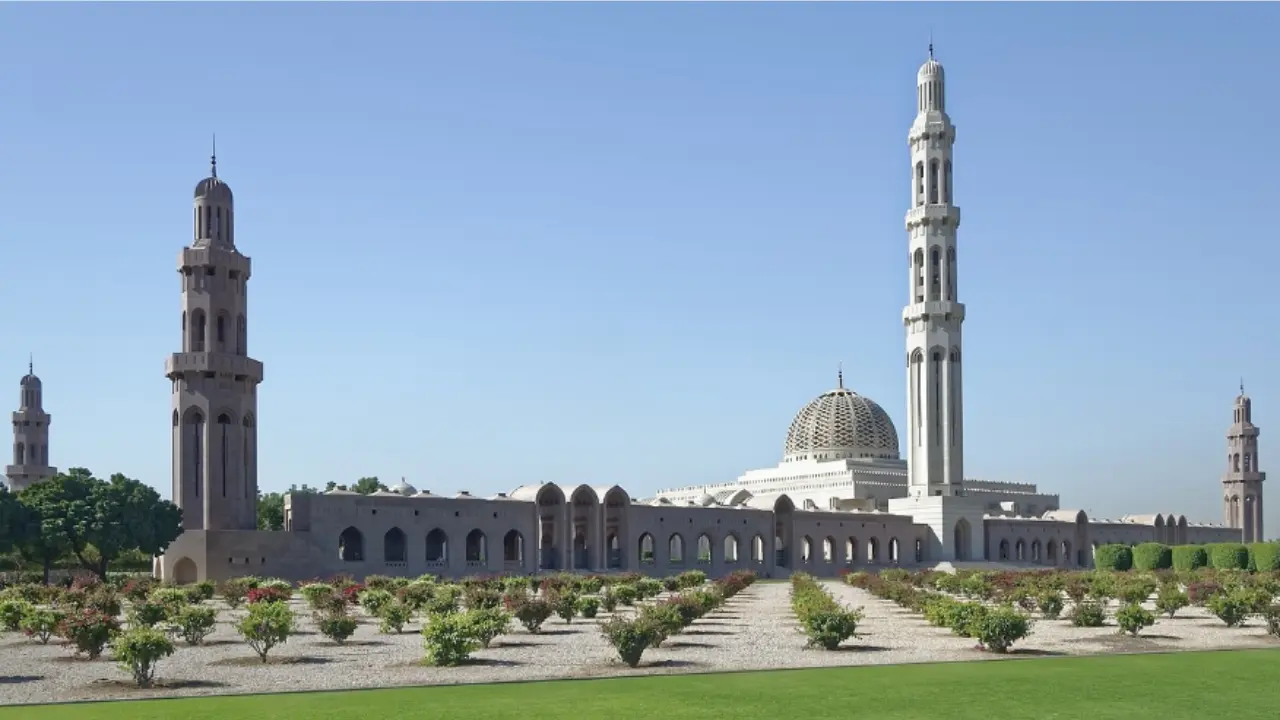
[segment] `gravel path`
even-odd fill
[[[569,625],[552,618],[536,636],[518,628],[474,654],[475,662],[454,669],[421,666],[423,652],[416,622],[400,635],[380,635],[376,622],[366,620],[346,646],[338,646],[317,634],[303,603],[294,602],[302,633],[272,652],[273,661],[263,666],[230,624],[239,613],[223,609],[217,629],[201,647],[180,646],[175,655],[160,662],[158,674],[162,687],[143,692],[127,684],[129,676],[108,658],[92,661],[73,659],[71,650],[55,641],[44,646],[15,634],[0,635],[0,705],[95,699],[356,688],[384,686],[468,683],[645,674],[986,659],[997,657],[974,649],[974,643],[928,625],[922,618],[852,587],[833,582],[826,584],[840,602],[865,609],[858,639],[847,642],[848,649],[832,652],[808,649],[790,608],[787,583],[764,582],[754,585],[659,648],[647,651],[639,669],[622,665],[593,622],[580,619]],[[1115,626],[1089,629],[1072,627],[1065,621],[1037,621],[1032,635],[1016,646],[1015,656],[1274,646],[1256,620],[1245,628],[1229,629],[1200,609],[1187,608],[1174,620],[1161,619],[1138,640],[1117,636]]]

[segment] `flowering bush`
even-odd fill
[[[57,634],[75,646],[77,654],[86,654],[90,660],[97,659],[112,637],[120,631],[120,624],[115,618],[93,609],[87,609],[64,617],[57,627]]]
[[[371,615],[376,616],[380,613],[382,608],[393,602],[400,602],[405,605],[412,608],[412,606],[402,600],[398,600],[390,591],[382,589],[371,588],[365,590],[359,594],[358,599],[359,604]]]
[[[1027,617],[1007,605],[981,613],[972,622],[969,633],[977,639],[982,647],[996,653],[1006,653],[1013,643],[1026,637],[1031,632],[1031,622]]]
[[[500,608],[502,604],[502,594],[498,587],[476,583],[464,586],[463,595],[467,609]]]
[[[666,601],[640,607],[637,619],[647,624],[649,631],[649,640],[647,646],[658,647],[670,637],[680,633],[686,625],[684,618],[678,608],[678,603],[672,601],[678,598],[670,598]]]
[[[550,603],[545,600],[524,595],[507,595],[505,601],[507,610],[531,633],[538,633],[543,623],[553,614],[554,610]]]
[[[152,628],[138,627],[120,634],[111,641],[111,648],[115,658],[127,672],[131,673],[137,685],[141,688],[147,688],[151,686],[154,679],[156,665],[159,660],[173,654],[175,650],[173,643],[165,634]]]
[[[1220,593],[1210,598],[1206,603],[1206,607],[1229,627],[1235,627],[1243,625],[1251,609],[1252,599],[1241,590],[1229,593]]]
[[[571,591],[567,590],[550,594],[547,598],[547,602],[551,605],[555,613],[567,624],[571,623],[573,618],[577,612],[578,595]]]
[[[577,606],[577,611],[583,618],[590,619],[595,618],[598,612],[600,601],[594,597],[585,596],[578,599]]]
[[[1188,594],[1180,589],[1176,584],[1166,584],[1161,586],[1158,592],[1155,604],[1156,609],[1170,618],[1173,618],[1177,611],[1189,604]]]
[[[488,648],[493,639],[506,633],[512,618],[510,614],[499,608],[477,608],[469,610],[463,614],[464,623],[475,640],[484,648]]]
[[[19,599],[0,600],[0,628],[11,632],[20,630],[23,616],[34,609],[34,605],[27,601]]]
[[[1042,593],[1037,600],[1038,607],[1041,612],[1043,617],[1049,619],[1055,619],[1059,617],[1064,607],[1064,602],[1059,592],[1055,591]]]
[[[1105,623],[1105,611],[1100,603],[1083,601],[1074,605],[1070,612],[1069,617],[1073,625],[1079,627],[1102,627]]]
[[[618,653],[621,660],[630,667],[637,667],[645,650],[655,643],[656,637],[654,626],[642,619],[628,619],[621,616],[616,616],[601,625],[602,632]]]
[[[180,588],[172,587],[161,587],[153,591],[150,599],[153,602],[163,605],[170,614],[175,614],[191,603],[190,597],[187,592]]]
[[[249,590],[247,594],[247,601],[250,605],[278,603],[287,603],[291,596],[291,592],[277,587],[260,587]]]
[[[635,585],[625,584],[614,586],[613,592],[613,596],[619,604],[629,607],[633,605],[640,597]]]
[[[435,584],[430,595],[422,607],[423,612],[434,615],[454,613],[458,611],[458,603],[462,592],[459,586],[447,584]]]
[[[220,589],[221,595],[224,601],[231,609],[235,609],[244,603],[247,596],[253,585],[252,580],[247,578],[237,578],[223,582]]]
[[[169,610],[164,604],[150,600],[144,600],[133,603],[129,617],[129,622],[132,627],[153,627],[167,619],[169,615]]]
[[[154,578],[148,577],[141,577],[128,580],[122,587],[122,594],[133,603],[137,603],[145,601],[156,587],[157,583]]]
[[[421,610],[431,601],[434,594],[435,582],[419,580],[411,583],[397,590],[396,597],[417,611]]]
[[[862,620],[861,610],[849,610],[835,601],[827,590],[820,585],[810,576],[804,573],[795,573],[791,580],[791,596],[793,609],[812,646],[819,646],[828,650],[834,650],[845,640],[856,635],[857,624]]]
[[[611,588],[606,587],[601,594],[599,601],[601,606],[606,612],[613,613],[618,605],[618,599]]]
[[[256,602],[251,599],[247,616],[237,624],[237,630],[265,664],[270,650],[277,645],[285,643],[294,630],[294,615],[284,602],[260,600]]]
[[[1223,587],[1218,583],[1212,580],[1204,580],[1206,581],[1192,582],[1187,585],[1187,595],[1192,605],[1203,606],[1213,597],[1223,592]]]

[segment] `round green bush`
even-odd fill
[[[992,652],[999,653],[1006,653],[1013,643],[1027,636],[1031,629],[1031,622],[1026,616],[1009,607],[1001,607],[984,613],[973,621],[970,631],[983,647]]]
[[[1174,569],[1180,571],[1191,571],[1204,567],[1209,564],[1208,554],[1203,546],[1191,545],[1183,545],[1172,548],[1172,560]]]
[[[1249,551],[1245,545],[1238,543],[1221,543],[1210,546],[1210,559],[1212,567],[1219,570],[1247,570],[1249,566]]]
[[[1133,552],[1129,546],[1120,544],[1106,544],[1098,547],[1095,553],[1094,562],[1097,570],[1126,571],[1133,567]]]
[[[1116,612],[1116,620],[1121,632],[1129,634],[1136,637],[1143,628],[1153,625],[1155,621],[1154,615],[1142,608],[1140,604],[1134,602],[1125,605]]]
[[[1172,550],[1170,546],[1158,543],[1142,543],[1133,548],[1132,553],[1133,568],[1140,571],[1147,571],[1172,569]]]

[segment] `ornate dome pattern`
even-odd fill
[[[885,459],[899,459],[898,434],[888,414],[875,402],[841,386],[834,390],[824,393],[804,407],[795,417],[788,431],[785,449],[785,456],[830,455],[829,459],[856,457],[871,457]]]

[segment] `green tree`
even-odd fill
[[[10,492],[7,487],[0,486],[0,552],[10,552],[20,541],[25,530],[25,523],[22,517],[23,509],[18,500],[16,494]]]
[[[22,492],[22,502],[38,513],[40,542],[48,547],[62,543],[84,567],[105,580],[110,563],[126,550],[138,550],[154,556],[161,554],[182,531],[180,509],[172,503],[162,499],[153,488],[119,473],[105,481],[94,477],[86,468],[74,468],[33,486]]]
[[[388,489],[385,485],[380,482],[376,476],[372,477],[362,477],[352,485],[350,489],[355,492],[363,495],[367,495],[382,490],[384,491]]]
[[[18,505],[16,511],[15,545],[21,557],[25,562],[39,565],[42,570],[44,584],[48,585],[54,564],[69,554],[69,547],[64,536],[60,534],[46,535],[43,531],[43,520],[39,508],[31,503],[30,489],[18,494]]]

